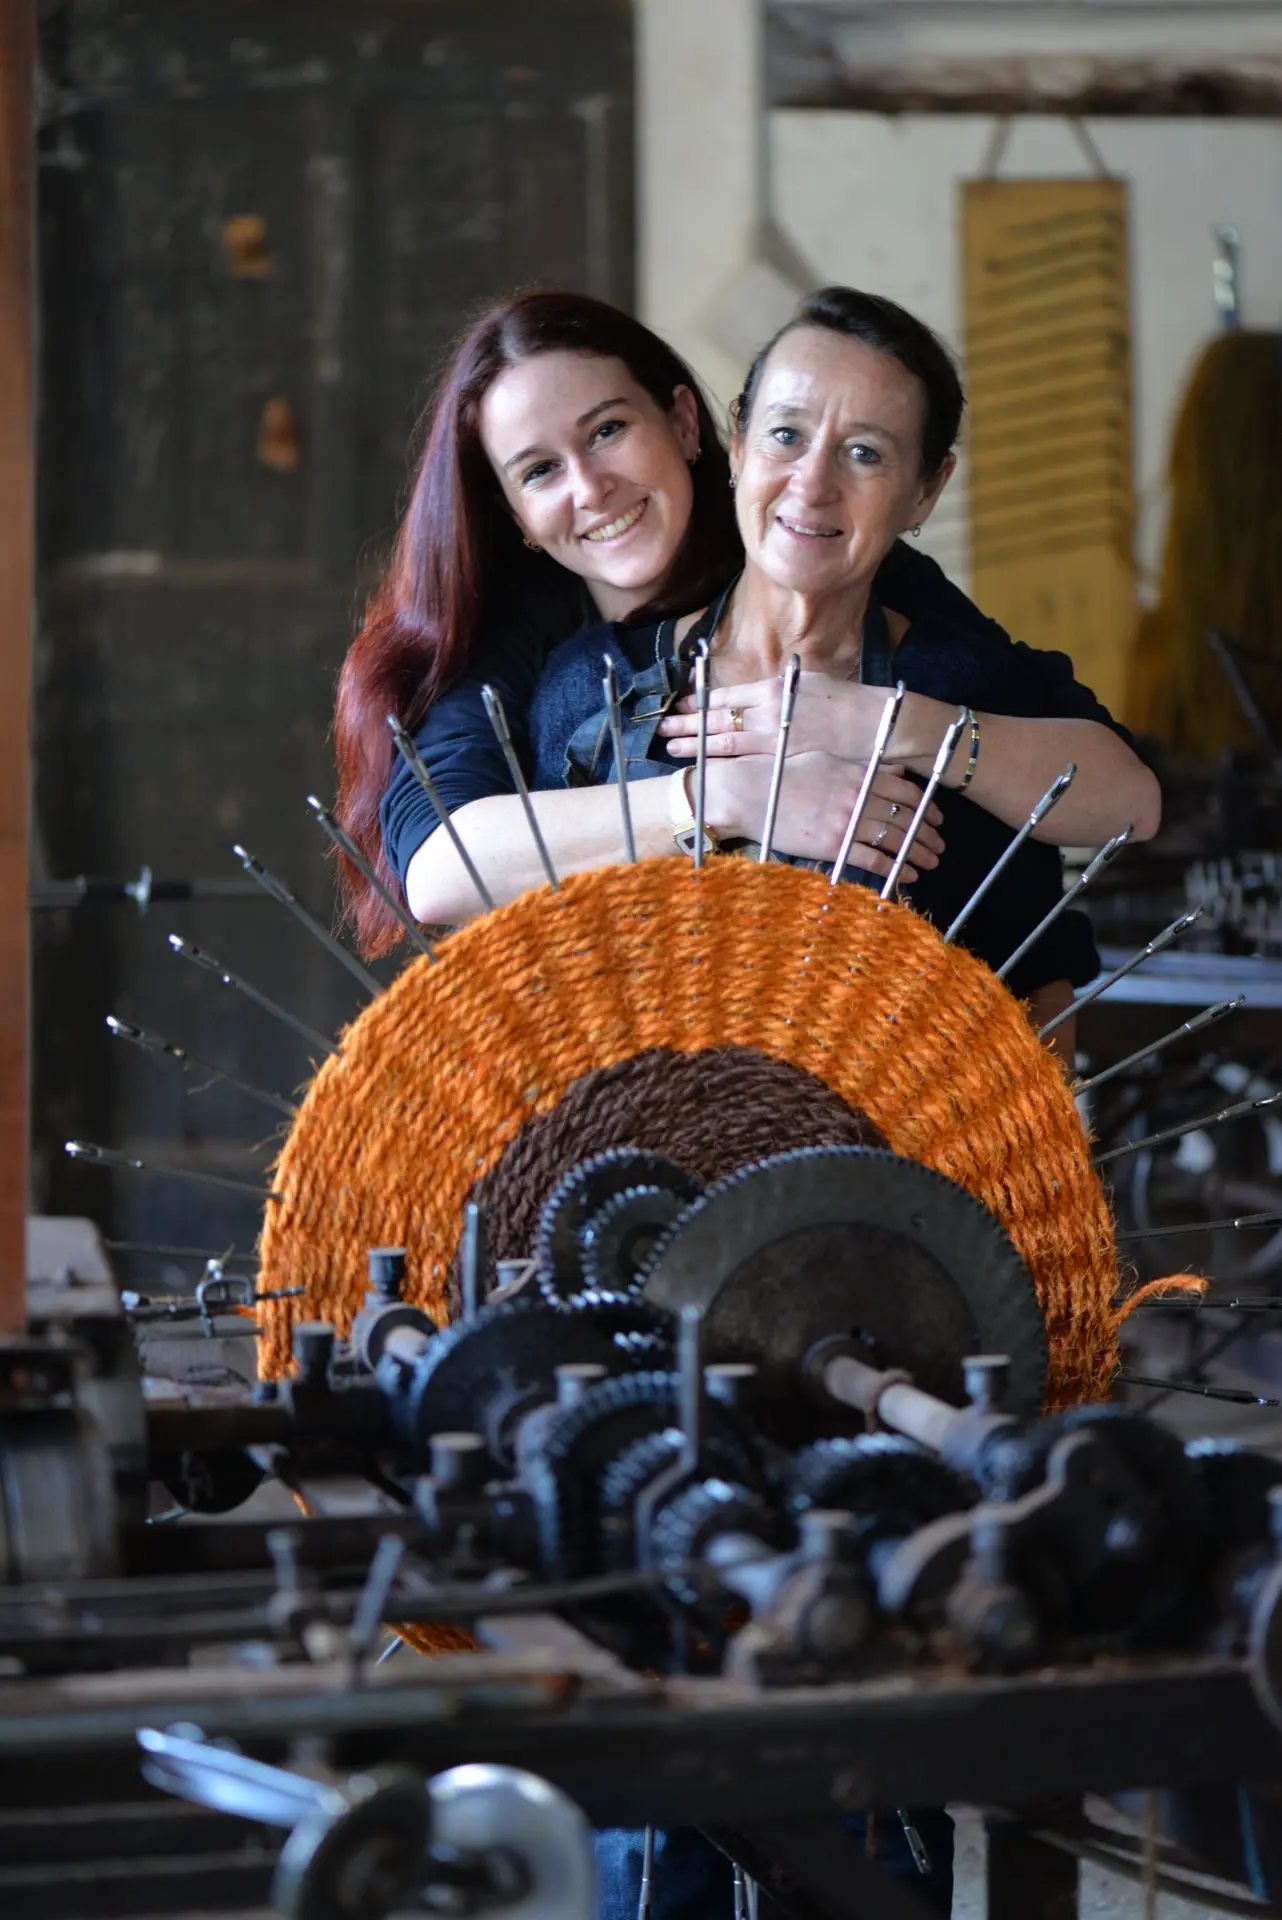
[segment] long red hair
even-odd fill
[[[396,752],[385,721],[390,713],[413,732],[434,700],[470,669],[486,626],[507,605],[564,604],[569,576],[544,555],[525,548],[482,447],[479,426],[480,405],[491,384],[505,369],[542,352],[572,351],[623,360],[635,380],[666,413],[682,384],[696,395],[701,456],[692,470],[694,496],[690,523],[659,598],[635,617],[685,612],[703,605],[742,565],[742,547],[733,511],[727,457],[696,378],[677,354],[641,323],[609,304],[577,293],[535,290],[512,293],[488,307],[466,329],[452,349],[422,424],[423,448],[384,580],[370,599],[339,676],[334,730],[338,778],[338,818],[386,885],[400,890],[384,856],[378,814]],[[339,857],[341,892],[361,950],[369,958],[386,952],[403,936],[395,918],[350,862]]]

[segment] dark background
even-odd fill
[[[229,847],[241,839],[328,923],[334,911],[324,843],[303,802],[334,789],[329,730],[334,680],[365,589],[376,576],[406,486],[408,441],[444,346],[477,303],[517,282],[571,285],[630,306],[633,244],[630,7],[614,0],[250,0],[64,0],[41,8],[39,224],[39,568],[35,722],[37,855],[46,876],[242,877]],[[91,1214],[116,1238],[251,1247],[260,1209],[251,1198],[151,1176],[118,1175],[70,1163],[61,1142],[79,1136],[173,1165],[258,1179],[270,1151],[274,1115],[226,1088],[193,1093],[194,1080],[109,1038],[102,1023],[110,1010],[280,1093],[309,1076],[306,1045],[167,950],[171,930],[199,943],[320,1030],[332,1033],[361,1003],[357,984],[278,906],[256,894],[139,911],[129,904],[37,912],[34,931],[33,1180],[36,1210]],[[227,221],[258,216],[268,271],[238,274],[224,234]],[[259,457],[266,402],[285,402],[292,470]]]

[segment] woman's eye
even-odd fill
[[[601,422],[594,430],[593,437],[594,442],[612,438],[624,429],[627,423],[619,419],[612,419]]]
[[[797,430],[791,427],[780,426],[771,430],[771,437],[776,444],[786,447],[792,447],[799,444],[800,436]]]
[[[851,458],[858,464],[877,464],[881,458],[876,448],[858,442],[850,450]]]
[[[521,486],[527,486],[544,478],[551,472],[554,463],[550,461],[542,461],[532,466],[521,475]]]

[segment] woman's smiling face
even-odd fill
[[[679,386],[666,413],[637,382],[620,359],[553,350],[507,368],[487,390],[480,408],[481,441],[523,535],[563,566],[584,579],[602,615],[617,620],[644,605],[660,591],[687,530],[694,496],[689,465],[699,452],[696,406],[690,389]]]
[[[926,518],[954,467],[951,455],[935,477],[921,474],[926,397],[922,383],[895,358],[845,334],[805,324],[785,334],[772,351],[760,377],[748,417],[737,424],[732,456],[738,478],[737,513],[748,557],[775,583],[806,595],[839,591],[870,580],[896,537]]]

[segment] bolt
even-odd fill
[[[322,1388],[328,1387],[328,1375],[336,1339],[336,1330],[332,1323],[320,1321],[297,1322],[292,1329],[292,1353],[298,1367],[298,1381],[307,1387]]]
[[[834,1562],[839,1558],[841,1547],[850,1526],[851,1516],[847,1511],[828,1509],[811,1509],[800,1517],[800,1551],[805,1560]]]
[[[751,1393],[758,1371],[754,1364],[746,1362],[727,1362],[707,1365],[704,1369],[705,1390],[710,1398],[732,1409],[742,1408]]]
[[[1006,1579],[1007,1549],[1007,1536],[1004,1524],[996,1514],[977,1507],[972,1514],[969,1539],[977,1577],[986,1584],[995,1585],[1004,1583]]]
[[[1010,1373],[1010,1360],[1008,1356],[983,1354],[966,1357],[963,1362],[963,1374],[965,1389],[971,1405],[978,1412],[987,1414],[1001,1412],[1006,1396]]]
[[[437,1490],[462,1490],[482,1484],[486,1477],[487,1465],[486,1446],[482,1436],[474,1432],[443,1432],[432,1436],[430,1443],[430,1474]]]
[[[406,1252],[404,1248],[385,1247],[370,1249],[367,1256],[368,1270],[371,1291],[378,1300],[389,1303],[401,1300],[406,1270]]]
[[[574,1407],[590,1387],[607,1376],[607,1368],[599,1363],[583,1362],[558,1365],[555,1370],[557,1405],[562,1408]]]

